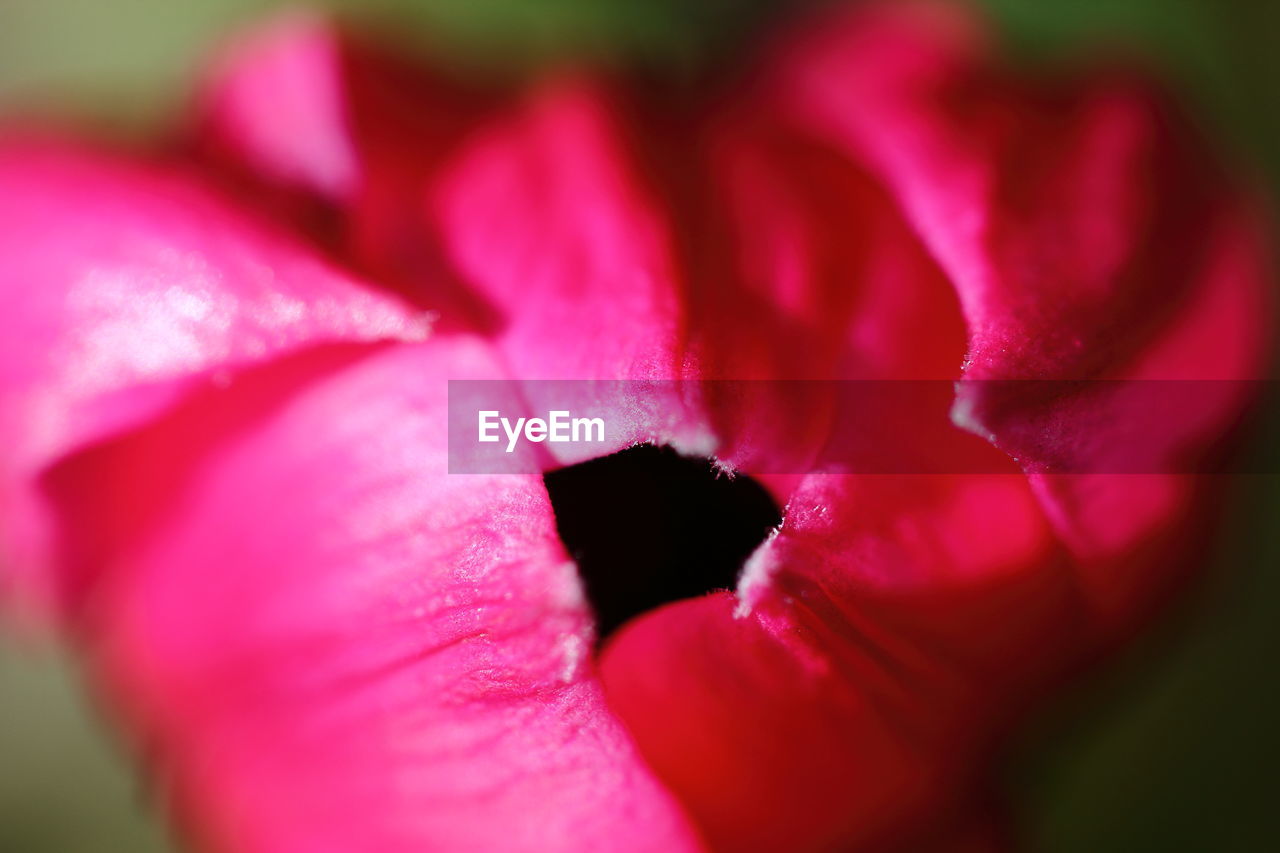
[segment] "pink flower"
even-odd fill
[[[989,770],[1012,726],[1078,669],[1129,636],[1193,566],[1211,484],[1190,474],[1107,474],[1109,453],[1205,455],[1249,402],[1246,384],[1224,381],[1191,419],[1151,422],[1128,384],[1009,384],[989,380],[1250,379],[1263,376],[1270,294],[1256,219],[1173,111],[1142,83],[1116,72],[1054,82],[1024,80],[999,66],[975,23],[951,5],[894,3],[843,9],[783,38],[731,86],[682,100],[603,77],[560,75],[527,92],[475,91],[385,58],[309,19],[286,18],[238,45],[211,74],[185,146],[149,160],[15,130],[0,143],[0,405],[3,578],[13,613],[45,612],[68,632],[191,842],[234,851],[992,849],[1005,837]],[[839,426],[771,396],[668,400],[669,431],[647,438],[758,476],[783,512],[782,524],[747,559],[736,590],[683,599],[632,618],[595,654],[594,616],[540,476],[447,474],[446,379],[958,379],[955,399],[920,416],[954,437],[958,473],[874,476],[802,473]]]

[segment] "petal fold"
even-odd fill
[[[37,597],[50,547],[47,512],[33,486],[41,471],[66,453],[148,420],[193,388],[224,381],[242,368],[318,345],[420,339],[429,331],[430,318],[334,269],[301,245],[226,202],[198,182],[181,173],[33,135],[10,135],[0,142],[0,430],[6,451],[0,478],[6,586]]]
[[[1161,94],[1131,73],[1107,69],[1056,81],[1028,80],[995,63],[985,32],[968,12],[950,3],[869,3],[804,32],[784,49],[775,68],[778,95],[797,123],[825,137],[878,176],[949,277],[968,321],[968,353],[952,419],[1015,457],[1035,481],[1046,512],[1079,561],[1100,609],[1116,626],[1127,623],[1179,574],[1174,551],[1150,549],[1158,539],[1171,540],[1195,504],[1197,482],[1157,472],[1192,468],[1216,449],[1254,396],[1251,381],[1265,376],[1272,277],[1258,218],[1195,132]],[[1151,406],[1153,383],[1203,381],[1172,411]]]

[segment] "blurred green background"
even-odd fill
[[[1007,773],[1030,849],[1049,853],[1280,850],[1280,535],[1280,478],[1241,476],[1226,511],[1227,523],[1215,564],[1202,589],[1149,638],[1030,733]],[[1117,47],[1146,59],[1178,87],[1246,170],[1280,199],[1280,4],[1271,0],[981,0],[1004,31],[1018,61],[1041,65]],[[37,108],[139,131],[157,126],[179,103],[209,45],[278,3],[233,0],[0,0],[0,114]],[[0,641],[0,851],[158,851],[172,847],[123,754],[82,696],[69,663],[53,652]],[[320,4],[389,28],[476,72],[521,73],[566,56],[644,64],[682,74],[719,59],[787,7],[768,0],[341,0]],[[1280,439],[1280,407],[1275,406],[1255,441],[1260,454]]]

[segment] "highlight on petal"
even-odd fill
[[[195,839],[218,850],[696,850],[699,846],[680,809],[641,762],[628,736],[606,707],[590,661],[591,621],[572,562],[558,539],[547,494],[538,476],[449,476],[446,467],[446,377],[488,377],[501,371],[484,346],[463,337],[391,348],[306,385],[246,424],[227,423],[191,440],[185,424],[256,404],[229,388],[220,399],[194,399],[170,418],[65,462],[50,483],[70,531],[96,524],[91,494],[114,493],[137,507],[132,536],[102,536],[96,562],[108,567],[78,620],[78,637],[97,663],[105,695],[126,719]],[[271,398],[276,380],[248,391]]]
[[[39,596],[40,572],[50,546],[43,505],[32,484],[42,469],[67,452],[144,421],[194,387],[225,380],[242,367],[320,344],[422,339],[430,319],[334,270],[306,249],[227,204],[192,179],[166,169],[29,135],[0,141],[0,366],[0,430],[6,450],[0,486],[7,585]]]

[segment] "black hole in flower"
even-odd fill
[[[575,560],[597,620],[597,634],[600,641],[629,619],[665,603],[721,589],[732,589],[744,561],[782,517],[776,503],[760,484],[741,474],[731,477],[717,471],[708,460],[683,457],[670,448],[644,445],[545,474],[544,479],[554,508],[559,535]]]

